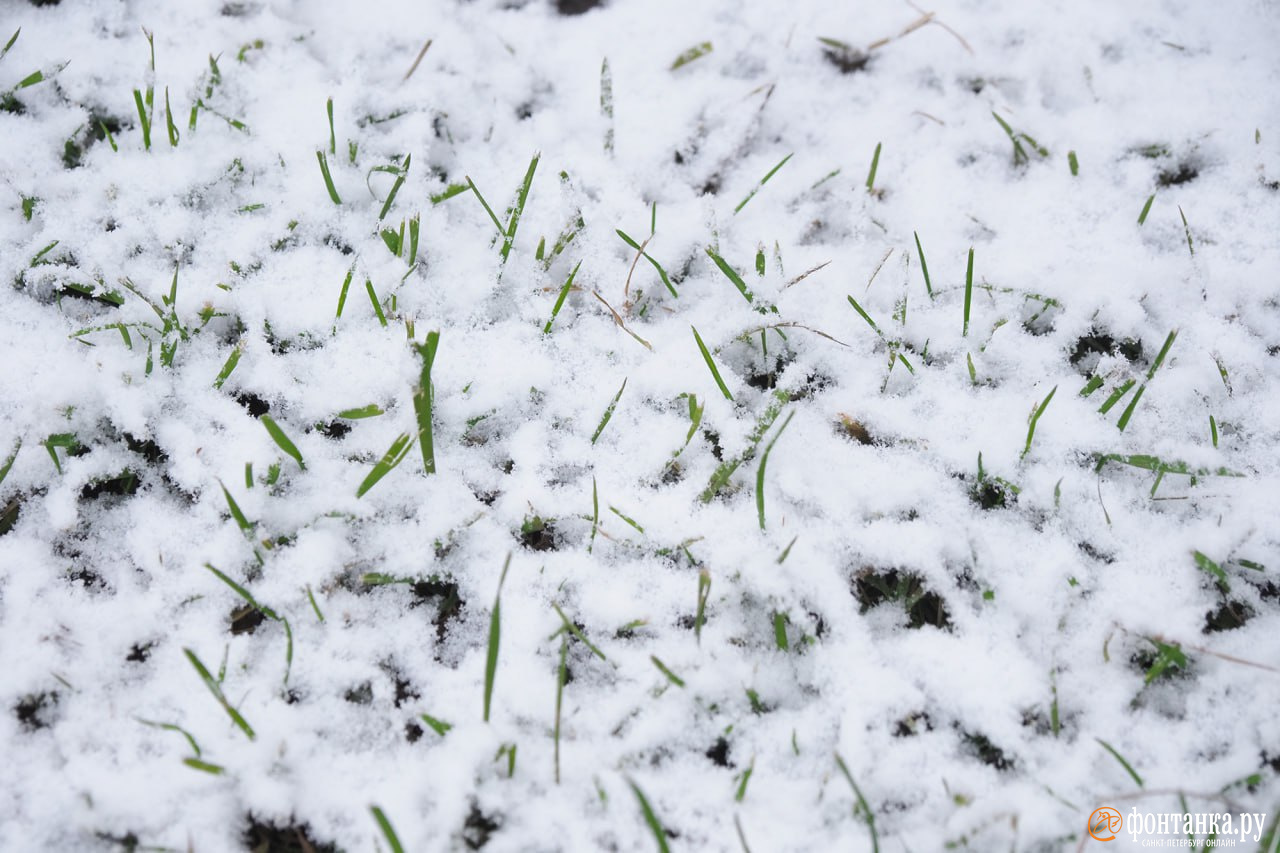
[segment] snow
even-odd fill
[[[1280,268],[1279,5],[954,0],[907,34],[922,13],[905,4],[609,2],[569,16],[548,0],[351,4],[334,2],[10,3],[0,19],[0,38],[22,31],[0,63],[0,278],[11,283],[0,321],[0,464],[20,447],[0,486],[0,754],[0,849],[246,849],[268,825],[324,850],[389,847],[369,807],[382,809],[406,850],[642,850],[657,846],[632,785],[644,793],[674,850],[1079,849],[1094,808],[1209,811],[1280,812],[1280,533]],[[434,329],[434,475],[424,473],[413,398],[424,366],[416,348]],[[470,179],[503,224],[533,157],[539,157],[508,259],[476,192],[430,199]],[[569,638],[556,773],[554,732],[562,623],[554,603],[601,652]],[[482,720],[492,610],[507,556],[492,714]],[[863,47],[888,36],[863,69],[842,74],[819,37]],[[399,435],[415,437],[405,459],[361,498],[356,489]],[[417,265],[390,251],[381,233],[420,216]],[[242,598],[205,566],[217,568],[290,625],[269,618],[243,631]],[[185,649],[202,661],[255,734],[250,740],[203,682]],[[1157,473],[1099,457],[1149,455],[1210,474]],[[155,87],[150,150],[145,150],[133,90]],[[167,365],[158,324],[173,313],[187,334]],[[303,468],[266,431],[259,404],[299,449]],[[616,232],[620,228],[663,266],[678,297]],[[702,500],[719,467],[746,455],[724,489]],[[720,393],[690,328],[704,339],[733,400]],[[754,297],[745,301],[706,250],[737,269]],[[342,205],[330,200],[315,154],[323,151]],[[545,333],[558,293],[576,266],[575,287]],[[700,572],[711,580],[704,621],[696,632]],[[675,57],[706,40],[713,50],[674,70]],[[767,446],[763,528],[755,478]],[[612,115],[600,106],[603,61],[611,77]],[[965,332],[966,262],[972,249],[974,288]],[[705,409],[689,446],[689,394]],[[1127,379],[1136,383],[1106,414],[1098,408]],[[337,413],[372,404],[382,415],[344,420]],[[1028,448],[1029,416],[1053,391]],[[1021,136],[1024,164],[992,112]],[[405,178],[384,221],[378,216],[396,178]],[[129,470],[138,488],[100,487]],[[223,488],[254,528],[238,527]],[[37,68],[49,79],[9,90]],[[179,141],[169,144],[166,88]],[[1187,665],[1158,672],[1172,649]],[[592,438],[625,379],[609,424]],[[439,736],[421,714],[453,725]]]

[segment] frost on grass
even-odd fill
[[[488,0],[457,4],[199,3],[148,12],[115,4],[9,4],[0,70],[0,278],[7,286],[0,379],[0,612],[4,849],[726,849],[1062,849],[1077,846],[1090,810],[1120,800],[1171,810],[1280,812],[1278,467],[1277,128],[1271,126],[1276,8],[1125,10],[1090,2],[1067,28],[1042,12],[998,0],[928,13],[884,2],[866,7]]]

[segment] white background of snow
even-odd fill
[[[625,778],[637,781],[681,849],[737,849],[735,813],[754,850],[868,849],[869,835],[832,757],[838,750],[873,807],[884,849],[930,850],[966,835],[975,850],[1072,848],[1089,812],[1134,786],[1095,738],[1114,744],[1153,788],[1216,792],[1280,755],[1280,675],[1193,653],[1192,676],[1147,688],[1130,659],[1151,633],[1278,666],[1280,615],[1231,567],[1232,590],[1258,611],[1240,630],[1200,633],[1219,596],[1190,553],[1279,565],[1277,298],[1280,153],[1276,4],[954,2],[934,9],[974,50],[932,25],[878,51],[866,72],[842,76],[821,54],[819,35],[863,44],[898,31],[917,15],[904,4],[616,2],[576,18],[541,3],[250,3],[244,17],[220,15],[221,2],[30,5],[9,0],[0,33],[23,32],[0,66],[0,88],[71,59],[55,80],[19,92],[25,115],[0,114],[0,278],[12,283],[1,313],[0,452],[24,442],[0,498],[23,497],[20,523],[0,541],[0,699],[7,710],[29,695],[57,691],[47,728],[26,732],[11,711],[0,716],[0,848],[111,849],[99,832],[176,849],[236,849],[246,816],[308,824],[315,839],[362,851],[378,843],[368,804],[381,805],[410,850],[453,849],[472,803],[502,823],[485,850],[648,849],[654,846]],[[829,332],[850,349],[796,329],[779,387],[796,390],[814,373],[828,384],[802,401],[768,462],[768,532],[757,529],[753,462],[734,475],[739,491],[705,506],[697,498],[717,463],[701,434],[682,455],[683,479],[663,485],[661,470],[688,430],[681,393],[696,393],[728,457],[740,452],[769,395],[748,386],[737,335],[762,323],[702,252],[717,231],[720,251],[785,318]],[[244,321],[244,358],[221,392],[210,387],[233,340],[211,326],[150,375],[114,332],[68,338],[91,323],[146,320],[150,310],[131,294],[117,311],[48,297],[56,280],[129,279],[158,301],[180,259],[179,314],[190,324],[203,304]],[[1091,327],[1143,342],[1143,363],[1105,358],[1100,369],[1140,374],[1172,328],[1179,337],[1124,434],[1077,392],[1085,380],[1066,358]],[[293,705],[282,700],[283,636],[275,624],[232,639],[227,615],[240,601],[201,566],[207,562],[243,581],[255,570],[251,548],[227,515],[220,479],[266,536],[296,535],[247,586],[294,625]],[[443,332],[435,371],[438,476],[423,477],[418,450],[360,501],[354,489],[397,434],[411,430],[419,360],[406,343],[402,319]],[[634,343],[587,293],[575,293],[544,337],[555,291],[580,259],[578,281],[618,305],[633,256],[612,231],[646,236],[651,201],[659,204],[651,253],[679,278],[674,301],[642,261],[631,284],[655,299]],[[908,630],[900,609],[859,610],[850,579],[863,565],[915,571],[946,600],[953,628]],[[414,162],[388,221],[422,212],[423,264],[397,288],[405,266],[382,246],[363,171],[409,152]],[[466,605],[439,664],[431,615],[400,585],[356,593],[349,579],[370,571],[453,578]],[[432,207],[427,196],[470,174],[501,215],[535,150],[543,159],[502,281],[491,223],[470,194]],[[965,253],[974,247],[978,281],[1049,295],[1064,303],[1049,335],[1026,334],[1018,297],[975,295],[970,338],[960,337]],[[553,600],[582,625],[611,663],[572,647],[559,787],[551,760],[558,621]],[[1247,472],[1245,479],[1166,479],[1155,502],[1145,472],[1091,466],[1094,452],[1149,453]],[[143,152],[130,91],[149,80],[143,25],[155,33],[158,99],[168,85],[183,140],[170,149],[158,105],[151,153]],[[78,499],[85,483],[140,463],[121,433],[156,441],[169,458],[128,501]],[[852,293],[885,330],[904,291],[915,377],[896,369],[882,394],[886,351],[845,300]],[[480,722],[486,628],[503,558],[511,550],[493,723]],[[117,153],[98,142],[75,170],[62,166],[63,140],[82,133],[91,106],[124,120]],[[230,640],[226,692],[259,733],[250,743],[202,687],[181,649],[215,667]],[[677,620],[693,615],[698,570],[653,553],[697,536],[690,549],[714,579],[701,646]],[[195,133],[184,123],[212,53],[222,55],[216,108],[247,123],[247,136],[205,112]],[[980,451],[988,471],[1022,487],[1014,509],[983,511],[967,498]],[[232,397],[246,391],[262,397],[308,461],[302,472]],[[323,103],[335,99],[339,209],[330,203],[313,156],[329,139]],[[388,410],[337,442],[309,429],[343,409],[377,402]],[[820,612],[827,633],[801,654],[774,649],[771,613],[789,611],[794,643]],[[138,724],[138,717],[182,724],[226,776],[185,768],[182,736]],[[521,550],[518,529],[529,514],[559,519],[559,551]],[[1018,170],[992,109],[1052,150]],[[617,151],[604,156],[598,73],[606,56],[612,71]],[[532,256],[580,210],[587,226],[548,272]],[[1160,190],[1144,227],[1135,222],[1159,169],[1195,162],[1197,179]],[[1252,812],[1280,810],[1276,771],[1264,767],[1262,785],[1232,796]],[[93,449],[55,471],[40,441],[64,431]],[[692,323],[713,348],[737,403],[720,397],[688,331]],[[959,730],[985,734],[1015,765],[999,772],[965,748]],[[332,311],[350,259],[324,241],[329,234],[354,248],[357,273],[335,335]],[[1026,712],[1047,718],[1054,669],[1063,721],[1058,739],[1023,724]],[[379,326],[361,286],[366,277],[400,308],[389,329]],[[456,726],[409,744],[403,726],[425,711]],[[1030,408],[1057,386],[1028,457],[1020,462]],[[889,444],[862,447],[835,430],[843,412]],[[246,461],[260,475],[279,460],[284,472],[276,489],[243,487]],[[588,555],[592,476],[599,487],[604,532]],[[263,323],[282,339],[308,335],[323,345],[273,354]],[[926,299],[911,233],[920,233],[938,294]],[[796,154],[736,218],[732,209],[772,166]],[[715,766],[704,754],[727,729],[735,770]],[[589,437],[624,377],[627,390],[599,443]],[[927,712],[933,730],[894,738],[898,720]],[[715,51],[673,73],[672,58],[705,39]],[[390,661],[420,695],[396,709]],[[483,445],[463,445],[468,419],[489,413]],[[880,200],[861,188],[878,141]],[[519,744],[514,779],[492,757],[507,742]],[[55,238],[54,264],[27,271],[29,259]],[[737,774],[755,762],[745,802],[734,803]],[[681,674],[687,689],[670,688],[649,655]],[[373,703],[350,704],[343,693],[368,680]],[[412,79],[400,81],[426,37],[434,43]],[[404,117],[360,128],[358,118],[399,109]],[[1131,153],[1156,142],[1172,151],[1158,162]],[[431,544],[454,533],[456,547],[438,564]],[[611,504],[646,526],[643,538],[606,509]],[[764,279],[751,270],[757,245],[769,247]],[[98,589],[68,579],[85,567],[103,579]],[[347,139],[359,140],[360,168],[344,165]],[[787,290],[786,281],[828,259],[831,265]],[[316,622],[304,586],[311,584],[328,621]],[[151,642],[148,661],[126,663],[132,645]],[[613,632],[639,617],[649,624],[627,640]],[[40,197],[32,222],[22,218],[21,196]],[[1224,426],[1219,449],[1209,443],[1208,415]],[[773,710],[752,714],[747,687]],[[1179,205],[1197,246],[1188,254]],[[432,131],[442,113],[453,141]]]

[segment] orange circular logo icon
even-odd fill
[[[1122,830],[1123,820],[1121,813],[1113,807],[1100,807],[1091,814],[1088,823],[1088,834],[1096,840],[1104,842],[1112,840]]]

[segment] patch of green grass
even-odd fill
[[[741,455],[733,459],[722,462],[713,473],[706,487],[700,495],[700,501],[706,503],[713,499],[728,483],[734,472],[743,464],[753,459],[761,441],[776,419],[782,408],[790,400],[786,391],[775,391],[773,397],[760,416],[748,438],[747,447]]]

